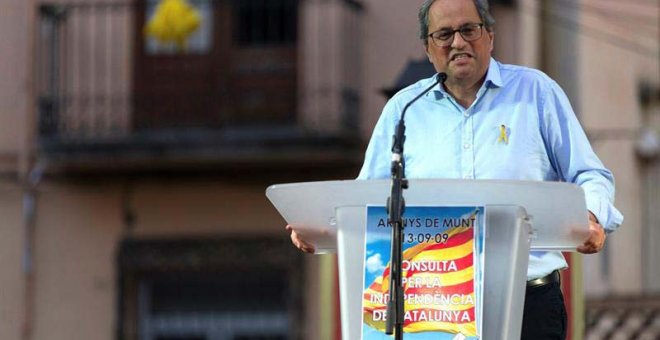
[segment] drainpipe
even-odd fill
[[[37,0],[29,0],[25,5],[32,9],[28,11],[26,23],[27,36],[32,38],[28,46],[28,61],[26,65],[26,70],[28,86],[27,105],[28,111],[26,115],[25,129],[26,133],[19,153],[18,176],[18,183],[21,183],[23,199],[22,206],[23,251],[22,256],[22,272],[24,285],[22,307],[22,320],[20,332],[20,340],[31,340],[33,331],[34,287],[34,278],[32,258],[34,242],[35,210],[35,195],[36,187],[41,177],[39,172],[33,171],[38,168],[33,164],[33,145],[35,134],[37,111],[35,106],[36,90],[34,83],[35,78],[36,58],[35,52],[36,48],[35,29],[38,24],[37,7]]]
[[[65,13],[63,7],[39,6],[39,0],[29,0],[27,5],[30,9],[26,22],[28,35],[32,39],[32,43],[28,45],[29,62],[25,63],[27,67],[28,95],[28,107],[30,111],[26,123],[26,137],[23,143],[18,166],[19,181],[22,185],[23,196],[22,209],[22,222],[24,241],[22,260],[22,266],[24,283],[23,302],[23,313],[21,329],[21,340],[33,340],[34,330],[34,318],[36,306],[35,299],[35,265],[34,261],[36,234],[35,234],[37,214],[37,189],[47,167],[47,163],[36,155],[34,143],[42,129],[36,129],[40,122],[37,117],[43,114],[36,105],[37,91],[35,85],[37,62],[36,52],[37,48],[36,32],[43,16],[51,17],[52,26],[50,63],[51,73],[48,81],[50,100],[53,101],[58,93],[57,82],[58,75],[57,70],[58,61],[55,51],[59,43],[56,28],[57,21],[63,18]],[[33,159],[37,159],[36,164]]]
[[[24,183],[23,198],[23,217],[24,239],[24,249],[22,259],[24,279],[25,280],[24,301],[24,312],[22,332],[22,340],[31,340],[33,333],[35,302],[35,281],[34,256],[36,220],[37,188],[47,167],[45,161],[39,161],[30,170]]]

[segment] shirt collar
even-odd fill
[[[482,86],[482,87],[493,88],[498,88],[503,86],[503,84],[500,73],[500,65],[495,59],[491,57],[486,77]],[[444,86],[438,85],[437,90],[433,91],[435,95],[436,100],[439,100],[449,95],[444,88]]]

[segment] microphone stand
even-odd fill
[[[389,290],[389,296],[387,308],[386,334],[392,335],[394,331],[396,340],[403,340],[404,310],[404,301],[401,270],[402,264],[403,223],[402,218],[405,208],[405,201],[403,197],[403,190],[408,188],[408,182],[405,176],[405,166],[403,156],[403,147],[405,140],[405,127],[404,120],[405,114],[410,105],[416,101],[440,83],[444,83],[447,77],[446,73],[439,73],[434,83],[405,105],[393,136],[391,175],[391,193],[387,200],[388,219],[392,228]]]

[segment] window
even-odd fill
[[[236,43],[241,46],[278,45],[285,45],[295,43],[297,30],[297,0],[236,0],[234,3],[235,18],[234,37]]]
[[[301,338],[296,326],[300,321],[300,264],[301,256],[281,241],[268,239],[223,239],[219,240],[128,240],[122,244],[119,258],[121,277],[120,338],[130,340],[280,340]]]
[[[142,339],[181,339],[230,340],[239,339],[252,340],[265,339],[264,335],[269,335],[271,339],[285,339],[289,337],[289,315],[287,309],[287,278],[285,272],[278,270],[267,271],[254,269],[239,272],[231,271],[220,273],[178,273],[145,277],[141,283],[139,299],[140,305],[138,316],[141,329]]]

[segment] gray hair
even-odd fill
[[[427,37],[429,33],[429,11],[432,4],[437,0],[425,0],[420,9],[418,16],[420,28],[420,37],[424,42],[424,44],[427,44]],[[492,31],[492,28],[495,23],[495,21],[493,17],[489,11],[489,7],[488,0],[473,0],[481,20],[488,31]]]

